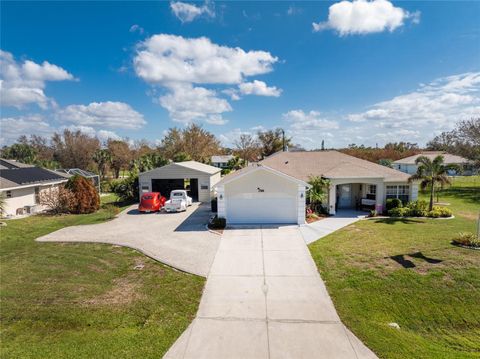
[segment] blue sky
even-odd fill
[[[451,129],[457,121],[480,115],[480,2],[438,1],[392,2],[377,0],[347,2],[155,2],[2,2],[1,23],[1,135],[3,144],[11,143],[21,134],[48,134],[66,128],[78,128],[103,138],[113,137],[144,138],[153,142],[161,139],[165,130],[174,126],[182,127],[191,122],[200,123],[229,146],[242,133],[254,133],[260,128],[284,127],[295,142],[307,148],[316,148],[324,138],[328,147],[340,147],[352,143],[371,145],[402,140],[423,144],[439,132]]]

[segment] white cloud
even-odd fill
[[[274,86],[270,87],[263,81],[254,80],[253,82],[246,82],[239,84],[239,90],[241,94],[246,95],[251,95],[268,96],[279,97],[283,91]]]
[[[144,30],[140,25],[136,24],[135,24],[130,27],[129,32],[133,32],[131,33],[138,32],[139,34],[143,34],[144,32]]]
[[[287,15],[292,16],[297,15],[303,13],[303,9],[301,8],[296,7],[295,4],[291,4],[287,10]]]
[[[437,129],[447,129],[450,124],[461,119],[467,119],[475,115],[480,115],[480,72],[473,72],[441,78],[434,81],[427,85],[420,86],[417,90],[406,94],[397,96],[389,100],[380,102],[372,106],[372,108],[363,112],[348,115],[349,120],[355,122],[374,122],[375,126],[385,128],[396,128],[410,126],[426,126]]]
[[[174,15],[183,23],[187,23],[192,21],[200,16],[204,16],[212,18],[215,17],[215,12],[213,6],[214,6],[213,2],[207,1],[201,6],[193,5],[195,4],[186,3],[178,1],[174,1],[170,3],[170,7]]]
[[[305,112],[302,110],[292,110],[283,114],[282,117],[289,122],[291,129],[295,131],[308,131],[322,129],[322,130],[329,129],[338,129],[339,127],[337,122],[335,121],[324,119],[321,116],[320,112],[316,111]]]
[[[214,124],[225,124],[226,122],[221,116],[222,113],[231,111],[232,109],[229,103],[224,99],[217,97],[215,91],[200,87],[195,87],[190,84],[176,84],[170,87],[170,93],[160,97],[159,101],[162,106],[169,111],[170,117],[175,121],[185,123],[189,123],[196,119],[204,119],[207,123]]]
[[[48,136],[53,134],[54,130],[45,119],[42,115],[25,115],[24,116],[0,118],[0,143],[3,145],[7,145],[14,142],[22,135],[29,135],[34,134],[44,136]]]
[[[134,68],[137,75],[148,83],[161,86],[167,89],[167,94],[159,98],[159,104],[168,110],[173,120],[185,123],[200,120],[213,124],[222,124],[226,122],[220,114],[233,110],[227,100],[220,98],[221,94],[226,94],[235,99],[239,99],[240,93],[234,89],[215,90],[194,85],[198,84],[209,85],[224,85],[243,84],[245,79],[250,76],[264,74],[272,71],[272,66],[279,60],[266,51],[246,51],[240,48],[233,48],[212,43],[209,39],[204,37],[191,39],[173,35],[159,34],[149,38],[139,45],[134,60]],[[258,95],[273,96],[282,91],[274,87],[268,87],[264,82],[254,81],[245,85],[245,91]]]
[[[395,7],[392,3],[387,0],[372,0],[374,1],[358,0],[348,1],[344,0],[334,4],[329,7],[329,11],[328,20],[324,22],[313,23],[313,30],[316,32],[329,29],[335,30],[342,36],[356,34],[364,34],[382,32],[387,30],[391,32],[404,25],[405,21],[409,19],[414,23],[419,23],[420,17],[420,12],[411,13],[399,7]]]
[[[58,111],[56,115],[57,119],[63,122],[69,122],[77,125],[84,126],[105,127],[112,128],[135,129],[141,128],[146,122],[141,114],[136,111],[127,104],[120,102],[109,102],[94,102],[87,105],[71,105]]]
[[[0,77],[0,101],[2,106],[12,106],[17,108],[21,108],[28,104],[34,103],[44,109],[55,102],[46,96],[44,92],[47,81],[56,81],[73,80],[74,76],[62,68],[58,66],[45,61],[41,65],[29,60],[20,63],[16,61],[11,53],[0,50],[0,66],[1,70]]]
[[[167,85],[173,82],[181,82],[211,84],[234,84],[241,83],[244,77],[268,73],[272,70],[272,65],[279,60],[266,51],[245,51],[240,48],[232,48],[215,44],[205,37],[190,39],[173,35],[159,34],[151,37],[140,44],[137,54],[134,59],[134,67],[137,75],[149,83]]]

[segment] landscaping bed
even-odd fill
[[[91,214],[50,216],[40,215],[22,219],[7,221],[8,226],[0,228],[1,262],[0,273],[1,287],[0,296],[2,305],[1,316],[1,341],[0,358],[59,358],[126,357],[157,358],[163,355],[190,323],[196,313],[204,283],[203,278],[177,271],[140,254],[135,250],[106,244],[36,243],[35,238],[67,226],[98,223],[111,219],[115,211],[105,203],[113,200],[113,196],[106,196],[101,198],[104,204],[99,211]]]

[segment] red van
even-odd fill
[[[166,198],[162,196],[159,192],[150,192],[142,194],[138,210],[142,213],[157,212],[161,210],[165,204],[166,200]]]

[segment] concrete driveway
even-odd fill
[[[196,203],[185,212],[177,213],[163,213],[141,214],[136,210],[136,206],[131,207],[124,211],[114,220],[98,224],[74,226],[64,228],[37,239],[42,242],[93,242],[113,244],[130,247],[138,250],[150,257],[180,270],[206,277],[211,266],[220,241],[220,236],[211,233],[205,227],[211,213],[209,206]]]
[[[208,277],[197,315],[193,322],[164,357],[169,359],[206,358],[211,359],[246,358],[250,359],[259,358],[280,359],[323,358],[327,359],[344,358],[376,358],[375,354],[363,345],[341,322],[300,232],[298,226],[274,227],[263,226],[259,227],[241,227],[225,231]]]

